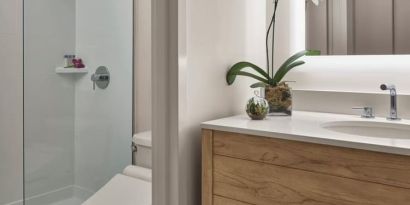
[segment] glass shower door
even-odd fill
[[[133,0],[24,0],[24,169],[25,205],[46,205],[50,204],[79,205],[99,189],[126,166],[131,164],[132,111],[133,37]],[[108,72],[95,75],[96,85],[91,79],[99,67],[106,67]]]
[[[2,0],[0,3],[0,67],[1,74],[0,75],[0,205],[20,205],[23,197],[23,102],[23,65],[22,61],[23,57],[22,52],[22,1],[18,0]]]

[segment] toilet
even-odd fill
[[[147,132],[142,132],[134,135],[133,140],[133,142],[136,147],[136,151],[134,154],[134,164],[138,165],[139,166],[151,169],[152,167],[152,139],[151,141],[152,132],[150,131],[145,131]]]
[[[116,175],[104,186],[86,201],[81,205],[119,205],[117,204],[126,205],[152,205],[152,179],[151,164],[152,166],[151,158],[152,154],[151,149],[151,131],[140,133],[133,135],[133,142],[137,149],[134,155],[136,165],[131,165],[125,168],[122,173]]]

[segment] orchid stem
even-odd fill
[[[270,59],[269,50],[269,37],[270,31],[272,28],[272,27],[274,20],[274,16],[272,16],[268,29],[266,35],[266,50],[267,66],[267,70],[268,76],[272,76],[270,74],[270,62],[269,57]]]
[[[276,17],[276,13],[278,6],[278,4],[279,0],[275,0],[274,9],[274,11],[272,19],[273,20],[272,23],[272,46],[271,50],[272,48],[271,55],[271,63],[272,63],[271,67],[272,71],[271,70],[272,75],[272,79],[274,75],[274,53],[275,37],[275,33]]]

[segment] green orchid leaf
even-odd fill
[[[305,51],[301,51],[293,55],[282,64],[277,71],[273,78],[273,82],[270,83],[275,84],[279,83],[288,72],[295,67],[299,66],[305,63],[306,62],[300,61],[297,62],[299,63],[293,63],[296,61],[300,58],[306,55],[313,55],[317,54],[317,51],[309,50],[303,50]]]
[[[231,67],[226,76],[226,80],[228,84],[228,85],[232,85],[234,82],[238,73],[242,72],[243,69],[247,68],[251,68],[263,76],[263,77],[264,78],[258,77],[267,81],[270,78],[266,71],[255,65],[251,63],[247,62],[240,62]]]
[[[254,74],[242,71],[238,71],[240,72],[236,72],[235,75],[244,76],[250,77],[255,79],[261,82],[268,84],[268,80],[265,79],[261,77]]]
[[[267,84],[271,85],[275,85],[279,83],[290,70],[305,63],[304,61],[296,61],[300,58],[304,56],[309,56],[320,55],[320,51],[316,50],[306,50],[297,53],[292,56],[283,63],[280,67],[276,73],[273,78],[269,76],[269,74],[264,70],[256,65],[249,62],[240,62],[231,67],[227,73],[226,78],[228,85],[232,85],[236,79],[237,76],[245,76],[253,78],[261,82],[251,85],[252,88],[263,87],[267,85]],[[241,71],[246,68],[250,68],[257,72],[260,76],[247,72]]]
[[[319,50],[308,50],[307,54],[305,55],[308,56],[316,56],[321,55],[321,51]]]
[[[252,88],[257,88],[266,87],[267,85],[268,84],[261,82],[257,82],[259,83],[255,83],[250,86]]]
[[[301,51],[293,55],[289,58],[282,64],[278,70],[278,71],[287,67],[294,62],[300,58],[304,56],[310,52],[305,50],[303,51]]]
[[[273,80],[275,83],[279,83],[289,71],[298,66],[305,64],[305,62],[303,61],[297,61],[292,63],[286,67],[284,67],[279,70],[278,71],[275,75]]]

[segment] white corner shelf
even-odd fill
[[[84,74],[89,72],[86,66],[86,68],[71,68],[57,67],[55,71],[56,73],[61,74]]]

